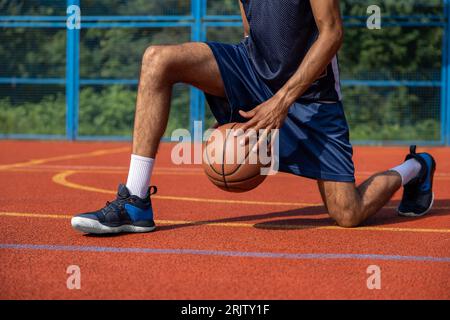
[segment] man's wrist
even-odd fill
[[[290,107],[297,99],[294,95],[290,94],[289,91],[284,88],[281,88],[275,95],[274,97],[276,98],[281,109],[288,110]]]

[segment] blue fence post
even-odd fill
[[[207,1],[209,0],[201,0],[201,15],[202,19],[201,28],[201,37],[202,41],[206,41],[207,39],[207,29],[206,24],[203,20],[207,17]],[[208,129],[205,126],[205,106],[206,108],[205,101],[205,95],[200,93],[199,98],[200,118],[202,122],[202,129],[204,130]]]
[[[70,140],[76,140],[78,133],[78,120],[79,98],[79,51],[80,31],[77,27],[71,28],[67,27],[66,52],[66,137]],[[74,5],[80,7],[80,0],[67,0],[67,7]]]
[[[191,41],[196,42],[202,41],[202,31],[202,0],[191,0],[191,7],[192,15],[194,19],[191,31]],[[191,136],[194,137],[194,121],[201,120],[200,103],[201,96],[201,92],[197,88],[191,87],[190,92],[190,128]]]
[[[441,90],[443,90],[443,94],[441,95],[443,100],[441,104],[444,108],[443,113],[442,125],[444,126],[443,130],[444,134],[444,142],[447,146],[450,145],[450,0],[444,0],[444,10],[445,24],[443,32],[444,41],[443,42],[444,48],[443,46],[442,73],[442,84]]]

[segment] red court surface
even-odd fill
[[[170,160],[171,144],[162,144],[152,180],[159,190],[153,201],[158,229],[155,233],[108,236],[89,236],[73,231],[69,219],[75,214],[99,208],[114,197],[118,183],[126,181],[130,143],[91,143],[0,141],[0,299],[13,299],[291,299],[450,299],[450,148],[425,148],[437,158],[435,182],[435,208],[422,218],[397,217],[395,208],[402,193],[397,193],[391,203],[362,227],[353,229],[339,228],[326,214],[314,181],[285,174],[269,177],[258,189],[242,194],[231,194],[220,190],[211,184],[198,165],[175,166]],[[356,147],[354,158],[359,182],[375,172],[392,167],[403,161],[407,148],[391,147]],[[367,269],[371,264],[381,268],[381,289],[367,289]],[[81,274],[81,289],[67,289],[67,268],[71,265],[79,266]]]

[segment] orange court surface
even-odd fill
[[[73,231],[69,220],[75,214],[100,208],[115,196],[118,183],[126,181],[131,148],[129,143],[89,142],[41,142],[0,140],[0,299],[347,299],[450,299],[450,148],[417,148],[433,154],[437,161],[434,210],[420,218],[398,217],[395,209],[401,196],[401,190],[382,211],[359,228],[347,229],[338,227],[327,215],[314,181],[286,174],[271,176],[258,188],[247,193],[235,194],[222,191],[209,182],[200,165],[173,165],[170,159],[171,143],[161,145],[152,181],[158,188],[158,194],[152,197],[157,232],[142,234],[124,234],[113,236],[89,236]],[[354,158],[358,183],[376,172],[390,168],[402,162],[408,147],[355,147]],[[72,265],[80,266],[82,288],[70,291],[67,286],[67,268]],[[367,283],[371,264],[381,269],[381,289],[369,289]]]

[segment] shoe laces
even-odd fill
[[[112,211],[116,212],[120,211],[123,207],[125,203],[129,201],[133,203],[134,201],[133,196],[128,197],[130,198],[121,197],[119,194],[116,199],[112,201],[106,201],[106,205],[105,206],[101,211],[105,216]],[[150,196],[156,194],[157,192],[157,187],[155,186],[150,186],[149,193]]]
[[[106,215],[111,212],[111,211],[116,212],[120,211],[123,207],[127,200],[126,198],[123,198],[119,196],[114,200],[112,201],[107,201],[105,207],[100,211],[105,215]]]

